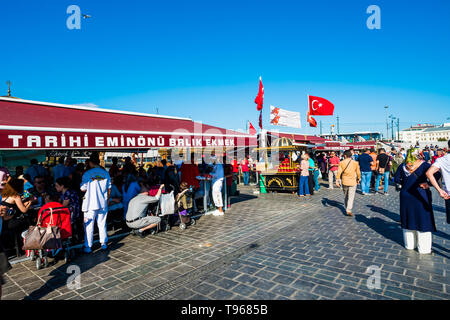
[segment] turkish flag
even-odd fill
[[[329,101],[323,98],[318,97],[314,96],[309,96],[309,111],[310,115],[318,115],[322,116],[333,115],[334,109],[334,105]]]
[[[310,127],[317,127],[317,123],[315,119],[313,118],[312,117],[309,111],[308,110],[307,116],[307,120],[310,125]]]
[[[256,134],[256,130],[253,126],[249,120],[249,133],[250,135],[254,135]]]
[[[255,103],[257,104],[257,111],[258,111],[262,110],[263,106],[264,90],[262,82],[260,76],[259,86],[259,90],[258,94],[255,99]]]

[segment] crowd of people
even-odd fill
[[[436,232],[436,228],[432,203],[432,196],[430,187],[435,187],[441,197],[445,200],[447,223],[450,223],[450,152],[450,140],[447,149],[430,146],[422,149],[412,147],[406,151],[402,148],[398,150],[392,148],[387,153],[384,148],[380,148],[377,155],[374,149],[365,149],[361,153],[353,150],[347,150],[339,158],[334,151],[328,154],[320,153],[317,157],[317,164],[324,178],[328,170],[328,188],[332,189],[334,184],[342,189],[344,194],[344,205],[347,216],[353,216],[352,210],[358,183],[362,196],[368,196],[376,194],[388,195],[388,188],[390,184],[394,185],[400,196],[400,220],[403,231],[405,248],[411,250],[418,249],[420,254],[431,254],[432,240],[432,232]],[[310,173],[306,171],[308,167],[308,155],[304,155],[302,162],[301,181],[302,176],[306,176],[299,186],[299,194],[302,195],[305,183],[307,188],[306,179]]]
[[[211,201],[217,209],[207,212],[216,216],[224,215],[223,186],[227,187],[227,208],[231,206],[229,197],[232,193],[231,189],[233,182],[239,180],[238,175],[243,174],[243,184],[248,185],[253,162],[248,156],[241,160],[235,159],[228,165],[218,157],[212,156],[209,164],[204,159],[198,164],[187,161],[170,162],[164,159],[157,163],[140,166],[128,156],[121,166],[118,158],[113,158],[111,166],[107,170],[100,166],[99,154],[95,154],[83,163],[77,163],[76,159],[60,157],[57,165],[50,168],[44,166],[35,159],[31,160],[30,165],[24,173],[23,167],[16,167],[16,173],[13,177],[5,167],[0,169],[2,207],[6,207],[10,214],[0,219],[0,236],[3,230],[5,242],[11,246],[14,238],[36,222],[39,209],[47,203],[57,202],[70,209],[74,243],[84,243],[84,252],[90,253],[93,241],[94,223],[98,225],[100,245],[103,250],[107,250],[107,228],[120,228],[144,238],[146,231],[157,226],[160,221],[158,217],[148,218],[145,209],[149,203],[158,201],[162,192],[167,193],[173,191],[175,196],[183,190],[183,183],[198,195],[203,196],[205,187],[211,190]]]
[[[228,164],[219,157],[212,156],[209,164],[203,160],[198,164],[187,161],[177,161],[173,163],[163,159],[159,163],[140,167],[128,156],[120,166],[117,158],[113,158],[109,171],[102,167],[97,153],[93,153],[91,157],[83,163],[78,163],[75,159],[60,157],[57,165],[51,168],[45,167],[33,158],[26,171],[18,166],[13,177],[6,168],[0,168],[1,205],[0,210],[0,236],[3,231],[15,237],[30,226],[35,224],[38,210],[47,204],[57,202],[70,210],[74,242],[84,243],[83,251],[88,254],[92,251],[94,224],[98,226],[101,249],[106,251],[108,242],[108,225],[130,231],[134,234],[144,238],[146,231],[156,227],[161,221],[158,216],[147,216],[147,205],[159,201],[162,194],[174,191],[175,195],[189,188],[203,196],[206,184],[210,185],[213,203],[217,209],[210,212],[216,217],[224,214],[223,205],[230,207],[230,202],[223,203],[223,185],[227,186],[227,195],[232,195],[232,186],[242,174],[242,183],[247,186],[252,172],[257,183],[255,163],[248,155],[242,159],[234,159]],[[298,197],[309,197],[321,189],[320,178],[328,182],[328,189],[341,188],[344,194],[344,206],[348,216],[353,216],[353,205],[358,185],[363,196],[378,194],[387,196],[389,184],[395,185],[400,194],[400,217],[406,249],[417,249],[421,253],[431,253],[431,233],[436,231],[430,187],[435,187],[446,204],[447,220],[450,224],[450,155],[447,150],[429,146],[423,149],[411,148],[407,150],[393,148],[387,151],[381,147],[376,154],[374,148],[360,151],[348,150],[342,153],[328,152],[305,153],[295,160],[299,178]],[[0,241],[0,276],[10,267],[5,257],[4,250]]]

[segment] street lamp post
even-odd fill
[[[384,105],[386,116],[386,140],[388,140],[388,131],[389,127],[388,122],[388,110],[386,110],[390,107],[386,105],[385,107]]]
[[[395,117],[391,114],[389,117],[390,120],[391,118],[391,140],[394,140],[394,120],[397,118]]]

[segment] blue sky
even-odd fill
[[[340,132],[371,130],[386,133],[386,116],[384,105],[390,105],[389,113],[400,118],[400,129],[422,122],[443,123],[450,115],[450,0],[414,1],[409,0],[278,1],[151,1],[49,0],[40,1],[2,1],[0,5],[0,28],[4,31],[0,59],[0,95],[6,92],[5,80],[12,80],[13,95],[26,99],[72,104],[92,103],[104,108],[154,113],[187,117],[209,124],[234,129],[245,129],[247,118],[257,128],[258,114],[253,101],[258,91],[258,77],[262,76],[265,92],[263,120],[264,128],[303,133],[319,133],[319,129],[309,128],[306,122],[307,94],[324,97],[335,103],[335,114],[340,117]],[[269,126],[269,108],[270,104],[302,113],[302,130]],[[81,21],[81,30],[69,30],[66,26],[67,6],[75,4],[93,18]],[[366,8],[373,3],[381,7],[381,30],[368,30]],[[337,117],[317,117],[326,133]]]

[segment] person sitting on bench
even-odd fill
[[[160,198],[162,190],[165,185],[161,185],[156,195],[154,196],[149,196],[149,188],[147,184],[141,181],[141,191],[138,195],[131,199],[128,206],[128,210],[126,216],[126,220],[127,226],[133,230],[131,234],[137,235],[143,238],[145,237],[144,232],[155,227],[160,223],[161,219],[156,216],[147,216],[147,208],[150,203],[158,202]]]

